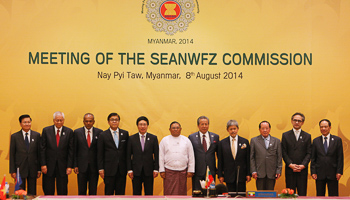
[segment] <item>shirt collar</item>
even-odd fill
[[[301,129],[297,130],[293,128],[294,135],[295,134],[300,134],[301,133]]]
[[[112,134],[114,134],[114,130],[110,128],[109,128]],[[118,135],[119,131],[119,128],[117,128],[116,132]]]
[[[204,134],[200,131],[199,130],[200,136],[201,137],[203,137],[203,135],[206,135],[206,137],[209,137],[209,132],[208,131],[205,133]]]
[[[266,137],[260,136],[265,140],[266,138],[266,140],[270,141],[270,135],[267,136],[269,137],[264,138]]]
[[[141,138],[142,135],[139,131],[139,137]],[[143,135],[146,137],[147,133],[147,132]]]
[[[22,128],[22,133],[24,137],[26,133]],[[31,132],[31,131],[30,129],[27,133],[28,133],[29,136]]]
[[[85,133],[87,133],[89,130],[91,134],[92,133],[93,127],[89,129],[88,129],[84,126]]]
[[[55,131],[55,136],[57,132],[57,130],[61,130],[60,131],[59,133],[61,136],[62,132],[63,126],[59,129],[54,125]]]

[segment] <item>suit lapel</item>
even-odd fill
[[[22,130],[21,131],[17,133],[20,133],[17,135],[17,139],[20,143],[20,147],[21,146],[27,151],[28,151],[26,147],[23,135]],[[30,148],[30,145],[29,146]]]
[[[259,136],[258,137],[258,141],[262,146],[265,150],[266,148],[265,142],[261,135]]]
[[[139,133],[136,134],[137,137],[135,137],[137,146],[141,153],[142,151],[142,149],[140,137]],[[147,133],[145,139],[144,149],[146,149],[147,141],[146,143],[148,136],[149,138],[149,133]]]
[[[108,130],[109,134],[107,134],[108,136],[107,137],[111,138],[109,139],[113,144],[114,148],[118,149],[115,144],[114,137],[112,136],[114,133],[110,131],[112,130],[108,129],[109,131]],[[120,128],[119,130],[119,144],[120,142]]]
[[[210,151],[208,150],[214,147],[212,147],[214,143],[214,135],[210,132],[208,131],[209,136],[210,140],[210,144],[208,145],[210,145],[208,149],[206,150],[208,151]]]
[[[51,146],[53,146],[57,149],[58,149],[57,145],[56,136],[55,129],[55,125],[54,125],[52,126],[51,127],[51,131],[50,132],[52,133],[47,133],[52,135],[50,136],[54,139],[52,141],[55,143]],[[63,128],[62,129],[63,131]]]
[[[204,152],[204,148],[203,148],[201,140],[199,130],[196,135],[197,141],[198,146],[200,150]]]
[[[330,134],[329,143],[327,154],[334,146],[334,139],[333,135]]]
[[[90,148],[94,142],[95,143],[97,139],[95,138],[97,138],[97,134],[94,127],[92,127],[92,139]]]

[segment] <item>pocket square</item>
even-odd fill
[[[241,149],[245,149],[247,146],[245,143],[241,146]]]

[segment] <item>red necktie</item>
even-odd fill
[[[205,152],[207,152],[207,147],[206,138],[205,140],[206,136],[206,135],[203,134],[203,137],[202,144]]]
[[[88,129],[87,140],[87,142],[89,149],[91,144],[90,132]]]
[[[57,146],[58,148],[59,146],[60,135],[59,134],[60,130],[57,130],[56,138]]]

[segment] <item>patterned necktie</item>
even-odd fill
[[[144,138],[146,137],[143,135],[141,135],[141,141],[142,153],[144,151],[144,147],[145,143]]]
[[[59,146],[60,135],[59,134],[60,130],[57,130],[56,138],[57,146],[58,148]]]
[[[91,142],[90,132],[88,129],[87,136],[87,143],[89,148],[90,148]]]
[[[325,152],[327,155],[328,148],[327,139],[329,138],[325,137],[324,138],[324,142],[323,146],[324,145]]]
[[[119,144],[119,140],[117,132],[118,131],[114,131],[114,139],[116,147],[118,148]]]
[[[231,149],[234,160],[236,158],[236,154],[235,145],[235,140],[237,139],[233,138],[232,141]]]
[[[25,136],[25,144],[27,148],[28,151],[29,148],[29,143],[28,134],[26,131]]]
[[[206,136],[206,135],[203,134],[203,137],[202,144],[205,152],[207,152],[207,147],[206,138],[205,140]]]

